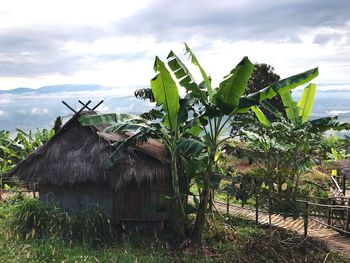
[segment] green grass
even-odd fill
[[[327,256],[327,262],[347,262],[344,258],[337,254],[329,251],[325,244],[317,240],[309,238],[305,240],[301,237],[290,232],[278,229],[268,229],[264,227],[256,226],[250,221],[241,218],[229,217],[225,219],[218,218],[212,218],[211,224],[207,225],[204,234],[205,243],[201,251],[194,244],[188,241],[175,249],[171,237],[166,233],[157,238],[138,235],[120,235],[117,241],[108,243],[102,242],[100,244],[85,242],[77,240],[72,241],[60,235],[24,235],[12,224],[27,224],[13,217],[20,207],[27,204],[28,200],[11,200],[0,204],[0,262],[103,262],[225,262],[323,262]],[[44,210],[40,210],[41,214],[45,215],[48,220],[53,220]],[[29,221],[33,224],[33,218],[28,217]]]

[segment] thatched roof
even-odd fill
[[[340,160],[335,162],[337,166],[337,168],[340,174],[341,175],[345,176],[348,179],[350,179],[350,159],[342,159],[344,160]]]
[[[51,140],[31,154],[11,171],[11,174],[15,174],[23,180],[33,182],[56,185],[72,185],[84,183],[105,184],[112,185],[114,189],[118,189],[124,186],[131,181],[135,181],[139,184],[146,182],[163,179],[170,176],[170,168],[165,147],[159,141],[151,139],[145,143],[134,147],[124,153],[121,160],[116,163],[113,167],[107,169],[106,165],[112,153],[111,143],[119,141],[127,137],[125,134],[107,133],[103,132],[104,126],[91,126],[85,127],[80,124],[78,119],[81,115],[72,118],[63,126]],[[95,114],[90,112],[82,114]]]
[[[335,163],[337,166],[338,172],[339,170],[339,175],[345,176],[348,179],[350,179],[350,159],[342,159],[344,160],[336,161]]]

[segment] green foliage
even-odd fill
[[[280,80],[280,76],[274,72],[274,68],[271,66],[263,63],[261,64],[254,64],[254,69],[250,78],[248,82],[247,88],[245,91],[245,95],[251,94],[256,92],[262,89],[275,82]],[[281,100],[280,96],[276,96],[266,101],[279,111],[284,113],[284,107]],[[272,121],[276,121],[276,117],[274,114],[263,108],[261,109],[268,119]]]
[[[161,235],[156,238],[142,235],[130,235],[119,241],[105,244],[101,246],[94,246],[88,243],[72,242],[68,239],[47,237],[22,239],[12,235],[7,223],[14,220],[12,211],[21,201],[16,199],[9,203],[0,203],[0,210],[5,209],[10,216],[5,219],[0,218],[0,262],[9,263],[25,262],[23,263],[46,262],[152,262],[258,262],[300,261],[306,258],[311,262],[322,262],[327,255],[327,262],[348,262],[341,255],[331,252],[323,242],[310,238],[304,239],[300,236],[284,230],[256,226],[250,221],[238,217],[228,216],[224,219],[216,215],[216,223],[207,225],[204,236],[205,248],[200,250],[190,242],[186,243],[180,248],[171,247],[172,241],[168,235]]]
[[[137,98],[145,100],[149,100],[151,102],[155,102],[155,99],[151,88],[144,88],[142,89],[138,89],[134,92],[134,96]]]
[[[106,243],[113,242],[116,238],[116,234],[112,228],[111,223],[100,207],[94,205],[83,211],[77,214],[71,215],[58,206],[48,203],[44,203],[37,199],[31,199],[25,198],[21,201],[17,202],[14,210],[13,211],[11,226],[14,232],[22,238],[26,239],[33,238],[41,238],[52,239],[59,238],[67,240],[71,242],[76,241],[83,242],[84,244],[99,245]]]
[[[325,117],[313,120],[312,119],[309,123],[310,128],[310,132],[323,132],[327,131],[331,129],[335,131],[350,130],[350,124],[348,123],[340,123],[337,116],[332,116],[334,117]]]
[[[199,69],[206,87],[209,98],[212,98],[213,96],[213,89],[211,83],[211,81],[202,67],[199,63],[197,58],[187,44],[185,42],[185,46],[186,54],[188,54],[191,60],[192,64],[198,67]]]
[[[319,144],[320,136],[309,132],[301,127],[296,127],[292,124],[288,122],[275,122],[270,125],[259,125],[258,123],[246,125],[244,130],[239,133],[242,139],[248,142],[246,149],[244,149],[244,154],[252,163],[252,167],[248,175],[235,178],[237,187],[233,189],[233,194],[239,199],[245,202],[254,195],[258,195],[262,199],[270,200],[270,211],[284,214],[286,216],[298,217],[300,210],[296,201],[299,198],[303,198],[304,193],[300,188],[302,178],[305,172],[309,171],[318,160],[318,154],[320,149]]]
[[[170,128],[171,131],[173,131],[177,128],[178,122],[178,114],[180,106],[179,101],[178,89],[176,84],[169,72],[162,61],[156,56],[154,68],[157,74],[151,81],[151,85],[155,100],[158,106],[162,106],[164,111],[166,114],[164,120],[164,125]]]
[[[15,232],[23,238],[27,239],[37,237],[64,237],[66,234],[63,232],[70,232],[70,229],[67,231],[69,225],[70,219],[69,215],[60,208],[55,206],[43,203],[38,199],[26,199],[18,203],[15,210],[13,215],[14,221],[12,222],[12,226]]]
[[[345,135],[341,138],[337,135],[332,135],[330,136],[323,136],[321,142],[322,151],[321,153],[321,157],[326,160],[341,160],[349,157],[350,155],[350,136],[346,135]]]
[[[133,132],[132,136],[125,140],[116,144],[114,153],[111,162],[116,161],[121,152],[139,141],[144,141],[149,137],[161,139],[167,147],[171,157],[173,188],[177,210],[177,218],[186,217],[181,200],[186,200],[189,193],[189,185],[193,180],[201,190],[201,196],[196,217],[195,236],[196,241],[200,243],[201,230],[205,220],[205,210],[207,205],[209,193],[212,189],[218,186],[221,177],[217,165],[221,155],[221,147],[226,138],[222,137],[228,123],[236,113],[249,111],[251,107],[259,105],[262,101],[272,98],[277,94],[281,94],[308,82],[317,76],[318,70],[314,69],[274,83],[263,89],[251,95],[243,96],[244,92],[253,69],[253,65],[246,56],[234,67],[216,89],[212,87],[211,80],[188,45],[185,45],[186,52],[189,56],[191,61],[200,71],[203,81],[197,84],[184,63],[171,50],[168,56],[168,65],[179,84],[186,89],[186,96],[180,99],[177,85],[167,67],[157,56],[153,67],[157,75],[151,80],[152,93],[157,104],[161,109],[164,117],[162,123],[131,119],[124,123],[117,121],[105,131],[122,132]],[[80,119],[84,126],[95,123],[92,116],[85,116],[90,122]],[[191,170],[182,173],[178,171],[178,167],[184,167]],[[202,157],[197,156],[202,150],[206,153]],[[255,112],[259,112],[259,108],[254,108]],[[263,120],[262,114],[259,120]],[[142,92],[141,97],[145,96]]]
[[[45,129],[41,130],[38,129],[33,135],[32,131],[27,132],[17,129],[17,132],[14,138],[11,136],[10,132],[6,131],[0,131],[0,198],[1,196],[1,189],[4,187],[2,179],[7,173],[11,171],[16,164],[25,158],[32,152],[45,143],[55,134],[54,130],[49,130]]]
[[[254,67],[246,56],[235,68],[231,70],[230,74],[224,78],[224,79],[220,84],[217,92],[214,97],[216,101],[218,107],[226,114],[230,114],[233,110],[237,108],[240,98],[244,93],[247,84]]]
[[[62,126],[62,117],[60,116],[58,116],[55,121],[54,124],[54,125],[53,129],[56,134],[58,131]]]
[[[311,84],[304,88],[304,91],[299,101],[300,102],[295,102],[292,98],[291,93],[285,93],[281,95],[282,101],[285,108],[286,114],[288,118],[291,123],[296,126],[300,126],[309,120],[313,106],[314,102],[314,98],[316,90],[316,86],[313,84]]]
[[[304,91],[298,103],[297,102],[297,106],[299,109],[299,115],[301,119],[301,122],[302,124],[309,120],[313,106],[314,102],[314,98],[316,90],[316,85],[314,84],[310,84],[306,87],[305,87]]]
[[[302,126],[310,132],[317,133],[323,132],[327,131],[331,129],[338,131],[345,130],[350,130],[350,125],[347,123],[339,123],[337,120],[337,116],[333,117],[326,117],[320,118],[313,120],[309,120],[312,110],[314,102],[314,98],[316,90],[316,86],[314,84],[310,84],[304,88],[303,94],[298,102],[294,101],[292,98],[291,92],[286,92],[278,94],[282,100],[284,108],[284,112],[280,112],[272,105],[266,101],[261,103],[265,110],[275,115],[277,121],[280,120],[285,120],[283,113],[287,116],[286,120],[293,124],[295,126],[300,127]],[[257,114],[260,121],[261,117]]]
[[[259,91],[241,98],[239,107],[242,112],[246,111],[249,107],[258,105],[261,101],[265,100],[270,99],[278,94],[281,95],[289,92],[293,89],[301,85],[305,84],[309,82],[313,79],[318,76],[318,70],[319,69],[315,68],[293,76],[284,79],[271,84],[263,89]]]

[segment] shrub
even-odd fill
[[[77,214],[69,214],[57,205],[48,203],[41,202],[39,199],[30,199],[26,198],[18,202],[13,211],[13,220],[11,224],[12,229],[19,237],[27,239],[32,238],[46,238],[50,239],[55,238],[60,238],[72,242],[76,241],[91,245],[105,244],[105,243],[114,241],[116,237],[116,233],[113,229],[110,221],[99,206],[94,205],[83,211]]]

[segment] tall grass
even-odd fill
[[[111,243],[116,239],[116,231],[114,231],[108,218],[100,207],[96,205],[91,206],[87,209],[75,214],[69,214],[57,205],[42,202],[38,199],[32,199],[26,198],[16,204],[13,210],[13,219],[11,223],[11,228],[15,234],[25,239],[34,238],[64,239],[70,242],[81,242],[92,245]]]

